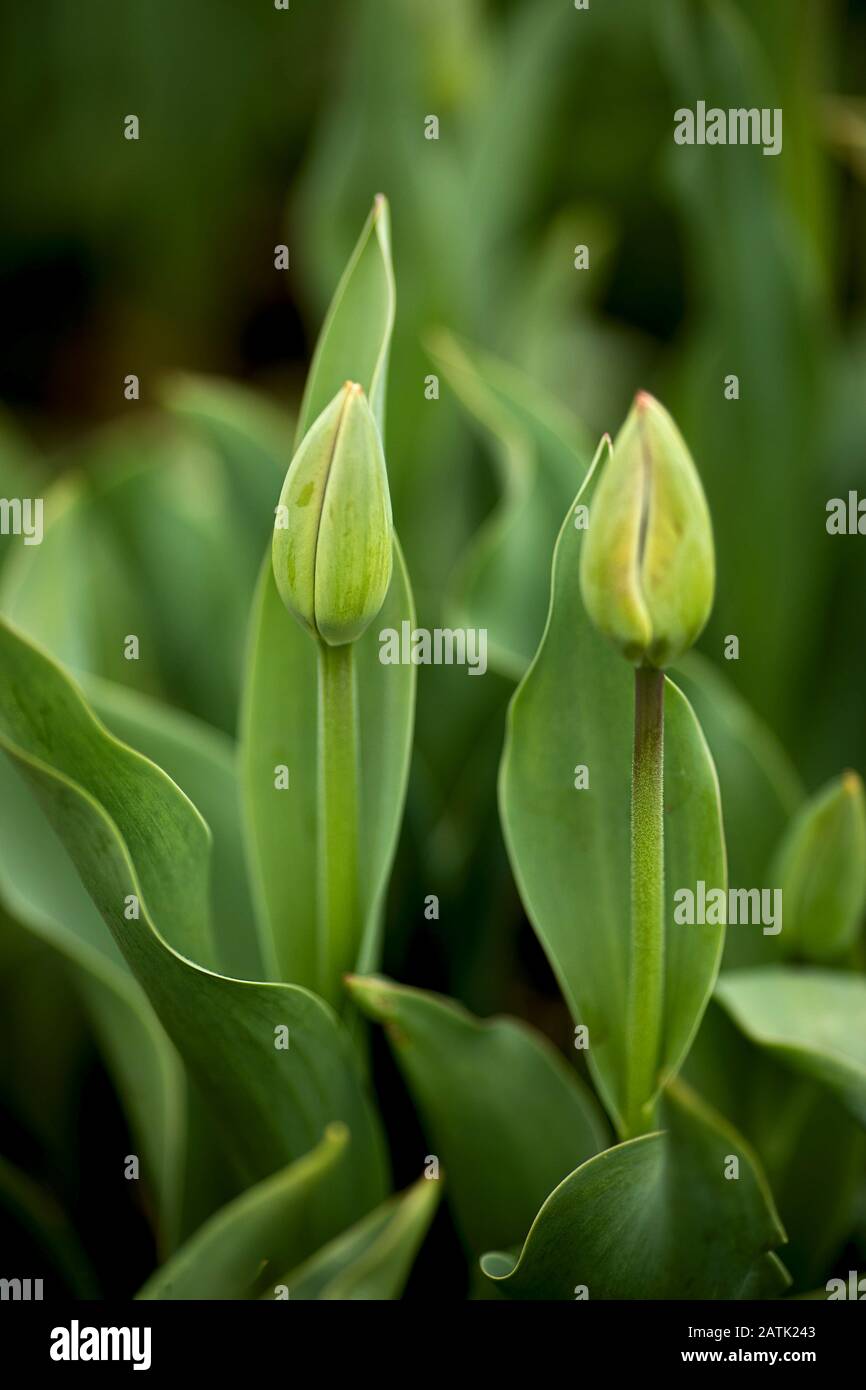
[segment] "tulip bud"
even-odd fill
[[[348,382],[307,431],[292,461],[281,491],[273,537],[272,560],[277,589],[285,606],[308,630],[332,647],[356,641],[380,611],[389,587],[392,564],[392,516],[385,461],[377,425],[361,386]]]
[[[774,881],[781,887],[785,935],[800,955],[815,961],[827,960],[851,948],[861,927],[866,901],[866,800],[860,777],[850,770],[814,796],[796,816],[784,838],[774,865]]]
[[[667,411],[647,392],[639,392],[596,487],[581,556],[580,582],[585,607],[596,628],[612,640],[632,663],[662,668],[673,662],[693,644],[708,619],[714,593],[714,550],[709,512],[698,474],[685,442]]]

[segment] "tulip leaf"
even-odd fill
[[[182,1184],[186,1145],[186,1084],[180,1061],[144,992],[127,967],[49,823],[6,758],[0,759],[0,898],[24,928],[47,942],[73,966],[75,979],[124,1107],[132,1135],[143,1158],[143,1182],[156,1198],[159,1247],[172,1248],[182,1227]]]
[[[834,1093],[862,1125],[866,1126],[866,978],[829,970],[779,967],[725,973],[716,985],[716,997],[739,1028],[751,1040],[772,1054],[783,1065],[818,1081]]]
[[[322,818],[318,739],[319,697],[316,643],[283,607],[273,577],[269,547],[254,600],[241,733],[242,786],[248,831],[247,842],[263,952],[269,972],[276,978],[323,990],[317,940],[318,826]],[[378,963],[382,904],[399,831],[407,785],[414,713],[416,669],[411,664],[383,665],[379,660],[379,632],[414,624],[414,609],[406,568],[395,537],[391,583],[380,615],[353,645],[358,711],[361,930],[349,968],[368,971]],[[385,379],[394,313],[394,290],[387,202],[377,199],[331,304],[315,351],[298,422],[298,441],[348,378],[363,386],[382,434],[384,429]],[[279,786],[278,769],[287,769],[289,786]]]
[[[232,487],[245,458],[231,471],[209,442],[173,427],[159,432],[140,425],[111,428],[83,450],[77,478],[62,477],[45,498],[45,537],[40,547],[22,548],[3,576],[2,610],[9,619],[67,665],[172,701],[226,730],[234,732],[247,619],[261,556],[279,488]],[[137,638],[136,659],[126,660],[129,634]],[[250,519],[250,497],[263,508],[257,524]]]
[[[631,1139],[595,1156],[571,1173],[550,1195],[540,1210],[518,1256],[492,1251],[482,1259],[482,1268],[504,1294],[517,1299],[730,1299],[772,1297],[782,1293],[790,1281],[773,1251],[785,1238],[766,1181],[742,1138],[678,1081],[668,1091],[663,1108],[666,1130]],[[732,1158],[737,1160],[739,1174],[733,1179]]]
[[[201,1088],[246,1181],[258,1180],[310,1150],[331,1120],[348,1124],[353,1141],[335,1206],[344,1222],[364,1214],[381,1196],[384,1179],[381,1140],[348,1037],[325,1005],[302,988],[240,981],[214,973],[200,962],[209,960],[207,893],[209,831],[193,805],[159,768],[115,739],[95,718],[74,686],[55,664],[6,625],[0,623],[0,742],[48,815],[120,949]]]
[[[407,1191],[389,1199],[360,1221],[329,1243],[293,1272],[280,1279],[278,1287],[286,1290],[290,1300],[371,1301],[393,1300],[400,1297],[414,1260],[435,1213],[441,1189],[440,1180],[421,1178]]]
[[[589,1029],[589,1067],[616,1128],[622,1133],[625,1102],[625,1022],[630,953],[629,832],[633,712],[633,669],[591,625],[582,604],[578,578],[581,531],[576,524],[593,484],[592,471],[562,527],[554,555],[550,612],[539,652],[511,703],[500,781],[500,806],[506,842],[523,903],[545,949],[575,1019]],[[715,981],[723,944],[724,927],[673,923],[673,892],[704,882],[708,889],[726,886],[725,857],[717,779],[711,757],[691,706],[671,680],[665,680],[664,834],[667,917],[666,928],[663,1031],[658,1067],[659,1087],[675,1074],[688,1051]],[[588,786],[576,788],[578,767],[587,769]]]
[[[781,1064],[770,1052],[749,1041],[715,999],[709,1006],[684,1069],[684,1079],[743,1135],[759,1156],[788,1236],[784,1259],[798,1289],[809,1289],[831,1265],[852,1229],[866,1165],[866,1134],[829,1088]],[[823,1181],[816,1185],[815,1174],[820,1173]]]
[[[432,356],[469,412],[494,439],[501,491],[499,504],[476,536],[460,568],[454,587],[454,624],[487,630],[489,661],[500,672],[518,681],[529,665],[542,634],[548,603],[548,578],[537,557],[552,552],[563,514],[589,462],[591,450],[586,432],[568,411],[516,368],[441,331],[432,341]]]
[[[436,995],[395,985],[386,979],[354,977],[348,987],[361,1008],[384,1025],[395,1056],[421,1114],[429,1139],[447,1174],[449,1195],[461,1233],[469,1248],[479,1255],[492,1244],[509,1244],[519,1240],[546,1195],[578,1163],[605,1146],[607,1131],[594,1099],[578,1076],[542,1038],[519,1021],[503,1018],[481,1022],[455,1004]]]
[[[295,440],[296,448],[311,425],[347,380],[358,382],[364,389],[384,438],[385,395],[388,360],[395,313],[395,285],[391,259],[390,216],[387,200],[380,195],[376,199],[337,288],[317,341],[298,417]]]
[[[211,902],[217,962],[221,970],[238,978],[261,979],[264,974],[256,935],[249,927],[254,918],[246,875],[235,745],[226,735],[196,719],[151,698],[96,677],[82,677],[84,690],[97,715],[114,735],[157,764],[183,790],[205,818],[213,839]]]
[[[337,1209],[331,1202],[331,1185],[339,1181],[340,1161],[345,1158],[349,1137],[344,1125],[331,1124],[314,1150],[244,1192],[212,1217],[148,1280],[137,1296],[143,1300],[252,1299],[258,1297],[287,1263],[304,1259],[337,1229]]]

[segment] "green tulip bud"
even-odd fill
[[[307,431],[292,461],[281,491],[273,537],[272,560],[277,589],[285,606],[309,631],[332,647],[356,641],[380,611],[389,587],[392,565],[392,516],[385,461],[377,424],[361,386],[348,382]]]
[[[684,440],[667,411],[647,392],[639,392],[596,487],[581,556],[580,582],[584,603],[592,622],[635,664],[662,668],[672,663],[694,643],[708,619],[714,592],[714,550],[709,512],[697,471]]]
[[[815,961],[825,961],[849,949],[857,938],[866,908],[866,803],[862,781],[854,771],[847,771],[808,801],[791,823],[775,860],[774,879],[781,889],[786,936],[800,955]]]

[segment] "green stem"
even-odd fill
[[[358,751],[356,686],[352,643],[334,647],[319,642],[319,690],[318,755],[320,813],[318,831],[318,977],[320,994],[336,1007],[343,999],[342,974],[355,968],[361,933],[359,862]]]
[[[627,1024],[626,1128],[630,1137],[652,1129],[652,1101],[659,1063],[663,1016],[665,919],[664,906],[663,778],[664,759],[663,734],[664,673],[646,666],[635,671],[635,700],[631,824],[631,945]]]

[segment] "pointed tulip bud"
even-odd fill
[[[708,619],[714,592],[714,549],[709,512],[697,471],[684,440],[667,411],[648,393],[640,392],[615,442],[611,458],[603,468],[591,506],[588,530],[582,547],[580,577],[583,600],[592,622],[635,664],[662,668],[672,663],[694,643]]]
[[[309,631],[332,647],[356,641],[380,611],[389,587],[392,564],[392,518],[386,468],[378,427],[361,386],[348,382],[308,430],[294,456],[281,491],[273,537],[272,560],[277,589],[285,606]]]
[[[781,888],[785,935],[800,955],[815,961],[827,961],[853,946],[862,925],[866,901],[866,803],[862,781],[854,771],[847,771],[810,799],[794,819],[783,840],[774,865],[774,880]]]

